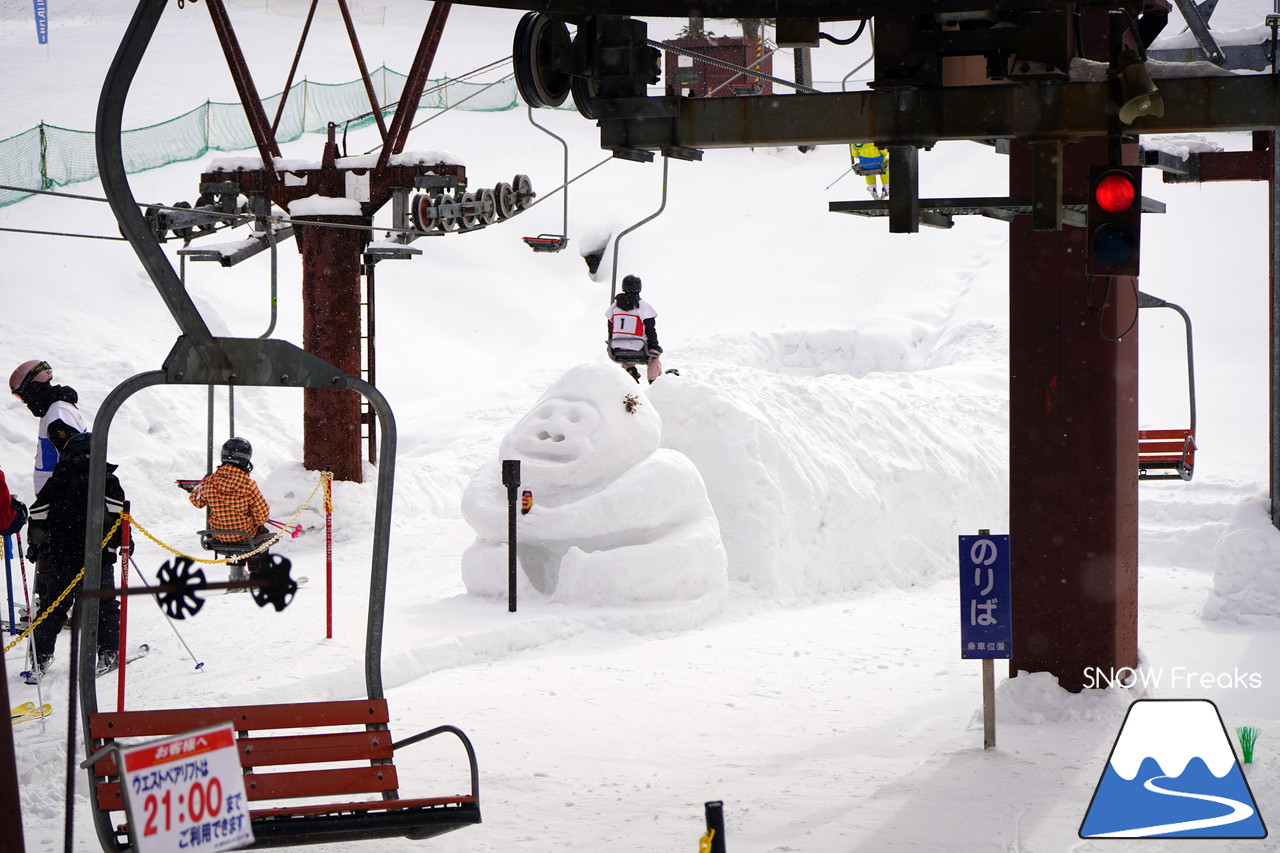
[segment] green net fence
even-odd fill
[[[134,173],[204,156],[211,150],[238,151],[257,147],[241,104],[208,102],[180,116],[152,126],[122,132],[126,171]],[[98,177],[94,133],[43,124],[0,141],[0,185],[41,191]],[[275,134],[278,142],[292,142],[306,132],[326,132],[330,122],[352,129],[375,123],[365,85],[359,80],[332,85],[303,80],[290,88]],[[471,111],[504,111],[517,107],[516,85],[509,77],[495,83],[479,83],[444,78],[428,81],[418,110],[455,108]],[[380,108],[390,117],[407,77],[383,66],[370,74]],[[0,189],[0,208],[29,197],[29,191]],[[282,94],[263,99],[268,119],[276,119]]]

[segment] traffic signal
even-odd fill
[[[1093,166],[1090,171],[1089,194],[1087,212],[1087,247],[1086,262],[1088,275],[1137,276],[1139,272],[1140,249],[1141,187],[1141,166]]]

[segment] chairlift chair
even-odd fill
[[[616,363],[624,365],[647,364],[651,360],[646,348],[637,350],[630,349],[616,348],[606,342],[606,348],[610,359]]]
[[[1188,428],[1140,430],[1138,434],[1138,480],[1191,480],[1194,472],[1194,457],[1197,447],[1195,435],[1196,415],[1191,321],[1186,311],[1179,306],[1143,292],[1138,293],[1138,308],[1166,307],[1175,311],[1182,317],[1185,326],[1189,404],[1189,424]]]
[[[535,127],[560,142],[563,148],[563,183],[560,191],[564,194],[562,200],[562,230],[560,234],[544,233],[534,237],[522,237],[523,242],[537,253],[556,253],[562,251],[568,244],[567,230],[568,188],[569,182],[568,143],[561,137],[535,121],[533,117],[533,105],[529,104],[527,110],[528,120]],[[532,20],[536,13],[530,13],[525,16],[525,20]],[[517,176],[517,182],[523,176]]]

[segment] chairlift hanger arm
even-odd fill
[[[159,245],[131,191],[123,161],[122,142],[122,119],[124,104],[132,82],[163,11],[166,0],[141,0],[106,75],[100,98],[96,122],[95,145],[103,189],[124,237],[130,242],[184,336],[203,343],[212,342],[212,334]]]

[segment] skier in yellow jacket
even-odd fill
[[[865,177],[868,192],[874,199],[887,198],[889,193],[889,155],[887,150],[879,148],[874,142],[854,143],[849,146],[853,171]],[[877,175],[880,185],[877,190]]]

